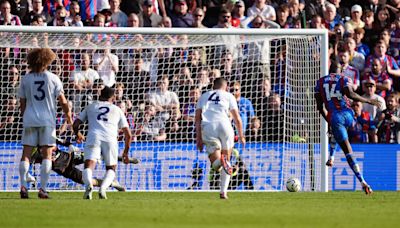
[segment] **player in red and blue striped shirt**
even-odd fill
[[[347,129],[354,125],[354,113],[349,104],[348,98],[370,104],[380,106],[379,101],[365,98],[354,92],[352,80],[348,77],[338,74],[330,74],[319,79],[316,84],[315,89],[315,97],[317,104],[318,111],[329,124],[329,128],[333,135],[334,140],[337,142],[345,154],[347,162],[355,174],[357,178],[361,183],[363,189],[366,194],[372,194],[372,190],[365,180],[356,161],[355,160],[352,155],[352,148],[350,144]],[[330,150],[330,157],[326,164],[329,166],[333,165],[334,151]]]

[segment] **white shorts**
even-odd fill
[[[84,160],[91,160],[96,161],[101,159],[101,154],[103,157],[103,159],[106,165],[106,166],[110,166],[117,165],[118,159],[118,143],[107,142],[103,141],[99,141],[96,143],[94,143],[90,145],[86,144],[84,148]]]
[[[56,131],[54,127],[28,127],[23,129],[22,140],[21,139],[22,145],[33,146],[33,147],[40,146],[55,146],[56,144]]]
[[[215,152],[215,150],[222,150],[220,149],[227,150],[233,148],[234,144],[234,131],[230,123],[221,122],[219,123],[209,123],[202,125],[202,138],[203,142],[206,146],[206,150],[208,154],[211,154]]]

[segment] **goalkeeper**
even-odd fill
[[[84,162],[84,155],[82,151],[75,147],[69,142],[62,142],[57,139],[57,145],[65,146],[69,148],[69,152],[65,152],[56,147],[55,151],[53,151],[53,159],[52,170],[58,174],[75,182],[83,185],[82,175],[82,171],[75,166],[85,163]],[[34,148],[34,149],[30,160],[31,164],[37,163],[41,163],[42,157],[39,152],[38,147]],[[121,186],[115,179],[110,186],[113,187],[119,191],[125,191],[125,187]],[[94,178],[92,181],[93,186],[100,186],[102,182],[102,179]],[[137,164],[141,161],[135,158],[132,158],[128,161],[133,164]],[[34,182],[35,180],[28,172],[27,176],[27,180]],[[118,161],[122,161],[122,157],[118,157]]]

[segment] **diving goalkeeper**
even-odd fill
[[[68,152],[63,151],[57,146],[53,152],[52,170],[58,174],[75,182],[83,185],[82,175],[82,171],[75,166],[83,164],[84,160],[84,155],[82,151],[75,147],[69,142],[62,142],[57,139],[57,145],[65,146],[69,148]],[[30,161],[31,164],[37,163],[41,163],[42,157],[39,151],[37,146],[33,151]],[[119,191],[125,191],[125,187],[121,186],[115,179],[110,186],[113,187]],[[94,178],[92,181],[93,186],[100,186],[102,182],[102,179]],[[133,164],[138,164],[141,160],[134,158],[132,158],[128,161]],[[36,180],[28,172],[27,178],[30,182],[34,182]],[[122,157],[118,157],[118,161],[122,161]]]

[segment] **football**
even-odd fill
[[[301,190],[301,185],[299,179],[295,178],[291,178],[293,177],[289,178],[286,182],[286,187],[289,192],[297,192]]]

